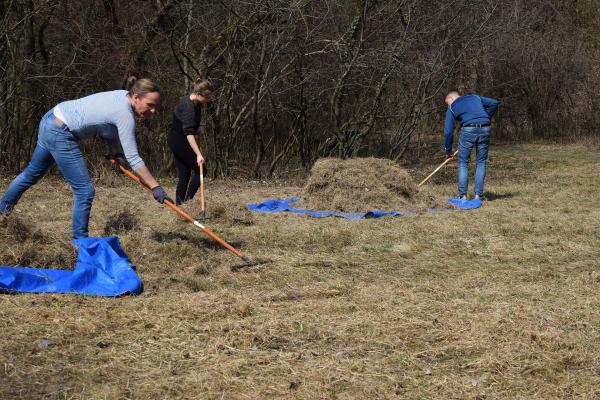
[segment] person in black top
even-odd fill
[[[178,181],[176,189],[176,204],[179,205],[192,198],[198,190],[200,182],[200,176],[199,165],[204,159],[194,135],[202,133],[201,124],[201,105],[211,101],[214,90],[212,83],[206,80],[197,79],[192,86],[191,93],[183,97],[175,108],[171,130],[168,139],[169,146],[173,152],[176,166],[178,171]],[[206,176],[205,163],[203,171]]]

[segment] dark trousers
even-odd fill
[[[193,163],[185,162],[176,156],[175,161],[178,172],[178,180],[176,190],[176,204],[179,205],[194,197],[200,185],[200,174],[199,167],[196,163],[195,156]],[[204,162],[203,167],[204,177],[207,172],[206,165]]]
[[[189,145],[186,143],[169,143],[174,155],[175,162],[178,173],[178,180],[176,188],[176,204],[179,205],[194,197],[200,185],[200,174],[199,167],[196,162],[196,156]],[[204,177],[207,174],[206,161],[203,165]]]

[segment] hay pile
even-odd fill
[[[342,212],[362,212],[371,210],[394,211],[423,211],[429,208],[439,208],[446,207],[445,202],[436,198],[424,188],[419,189],[409,173],[391,160],[374,158],[359,158],[344,160],[333,158],[325,158],[317,161],[312,168],[310,176],[300,196],[302,208],[317,210],[328,210]]]

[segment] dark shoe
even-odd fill
[[[474,198],[475,199],[480,201],[484,201],[483,196],[482,196],[476,194]]]
[[[462,200],[466,200],[464,201],[468,200],[466,195],[463,195],[458,199]]]

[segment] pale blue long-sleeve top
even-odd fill
[[[55,107],[54,114],[64,122],[76,138],[83,139],[96,135],[101,137],[112,148],[116,148],[116,143],[120,142],[125,157],[133,170],[137,170],[146,164],[139,155],[135,135],[135,116],[131,104],[128,99],[126,90],[116,90],[114,91],[101,92],[75,100],[62,102]]]

